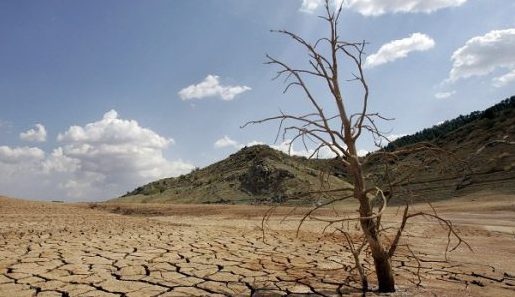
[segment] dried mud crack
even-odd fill
[[[267,235],[267,244],[261,240],[262,233],[259,229],[218,224],[190,225],[187,216],[180,221],[151,219],[116,215],[78,205],[39,203],[0,198],[0,296],[235,296],[328,296],[359,295],[359,285],[352,267],[351,255],[342,243],[330,237],[304,236],[298,239],[291,236],[290,232],[272,232]],[[498,292],[508,296],[514,293],[515,283],[513,272],[474,263],[455,263],[437,258],[421,249],[422,257],[419,263],[407,255],[401,255],[394,260],[400,284],[398,296],[409,296],[412,289],[422,293],[452,287],[459,292],[476,295]],[[423,288],[412,285],[417,270],[423,278]]]

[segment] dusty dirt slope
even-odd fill
[[[265,243],[262,242],[261,216],[268,208],[247,206],[170,206],[168,213],[154,212],[162,215],[149,217],[114,214],[107,211],[118,207],[102,209],[83,204],[42,203],[0,198],[0,296],[274,296],[304,294],[319,296],[359,295],[350,255],[342,239],[331,235],[319,236],[320,224],[309,224],[297,239],[293,235],[298,217],[292,216],[280,223],[289,209],[279,209],[277,215],[271,217]],[[406,238],[413,246],[414,253],[420,254],[420,263],[411,258],[405,249],[394,260],[398,283],[398,292],[390,296],[513,296],[515,292],[515,237],[514,196],[496,196],[486,200],[482,197],[469,197],[465,200],[442,202],[436,206],[444,216],[455,219],[463,235],[475,249],[474,253],[461,248],[450,254],[449,261],[444,261],[445,232],[434,222],[419,220],[410,229],[410,236]],[[415,286],[418,281],[415,273],[418,269],[421,273],[422,286]],[[386,221],[394,220],[395,210],[393,208]],[[152,213],[152,206],[140,206],[148,212]],[[322,215],[332,215],[326,211]]]

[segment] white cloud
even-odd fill
[[[41,164],[41,169],[43,173],[64,172],[75,172],[80,170],[81,163],[79,159],[72,158],[64,154],[62,146],[57,148],[53,150],[53,151]]]
[[[231,147],[238,149],[242,148],[243,146],[236,141],[232,139],[225,135],[225,136],[215,141],[214,146],[214,147],[218,149],[222,148]]]
[[[2,178],[0,178],[0,186],[1,194],[15,197],[30,198],[34,198],[49,190],[45,185],[46,181],[42,177],[39,166],[45,158],[45,153],[41,149],[33,147],[16,147],[0,146],[0,171]]]
[[[406,136],[408,134],[392,134],[386,137],[389,141],[393,141],[402,137]]]
[[[0,189],[7,189],[7,194],[31,198],[96,200],[114,197],[143,184],[161,178],[175,176],[191,171],[195,166],[180,160],[170,161],[164,157],[164,151],[174,141],[163,137],[151,130],[140,126],[136,121],[119,118],[116,111],[112,110],[105,114],[101,120],[81,126],[73,126],[63,133],[59,134],[58,139],[62,145],[54,150],[48,156],[39,148],[24,147],[20,148],[0,147],[0,171],[4,175],[0,181]]]
[[[355,11],[356,11],[365,16],[378,16],[387,13],[431,13],[440,9],[459,6],[467,2],[467,0],[344,0],[344,6]]]
[[[286,139],[282,143],[270,145],[270,147],[283,152],[290,155],[296,156],[300,156],[309,157],[313,152],[313,150],[309,150],[308,148],[307,152],[305,149],[297,150],[296,150],[295,146],[292,145],[290,149],[290,146],[291,140]],[[325,154],[325,149],[324,152]]]
[[[507,85],[510,83],[515,83],[515,69],[513,69],[513,70],[501,76],[500,76],[493,78],[492,83],[494,86],[499,88]]]
[[[457,92],[453,90],[454,91],[444,92],[439,92],[434,95],[436,97],[434,98],[440,99],[444,99],[448,98],[452,96]]]
[[[323,2],[323,0],[302,0],[300,11],[308,13],[312,13],[320,6],[322,6]]]
[[[43,125],[38,123],[34,126],[36,127],[25,132],[20,133],[19,138],[26,141],[41,142],[46,142],[47,132]]]
[[[225,86],[221,85],[219,80],[219,76],[213,75],[208,75],[201,83],[195,84],[189,86],[179,91],[178,94],[182,100],[201,99],[207,97],[215,97],[217,96],[224,100],[229,101],[234,99],[238,95],[244,92],[251,90],[251,88],[247,86]]]
[[[134,120],[119,119],[116,111],[112,110],[105,114],[102,120],[88,124],[83,127],[77,126],[72,126],[65,133],[59,134],[58,140],[63,143],[63,155],[74,159],[79,160],[81,169],[78,178],[85,177],[103,185],[111,185],[120,189],[127,189],[145,182],[160,178],[177,175],[188,172],[192,169],[193,165],[178,161],[170,162],[163,157],[163,150],[173,143],[173,139],[167,139],[148,129],[142,127]]]
[[[252,141],[246,144],[247,148],[248,147],[256,145],[261,145],[265,144],[264,142],[253,140],[255,141]]]
[[[314,158],[329,159],[334,158],[337,156],[330,148],[326,147],[321,148],[318,153],[313,155],[315,149],[311,148],[305,149],[306,148],[297,149],[295,145],[290,146],[291,140],[286,138],[284,141],[278,144],[274,144],[268,145],[272,148],[279,151],[292,156],[297,156],[309,158],[310,157]],[[266,143],[259,141],[252,141],[244,145],[225,136],[217,141],[221,144],[217,148],[224,147],[231,147],[239,150],[245,146],[250,147],[256,145],[262,145]],[[361,157],[365,156],[370,152],[367,150],[359,149],[357,153]],[[216,141],[215,146],[216,148]]]
[[[413,33],[412,35],[406,38],[401,39],[392,41],[381,46],[377,53],[368,56],[366,60],[365,67],[370,68],[383,64],[394,61],[401,58],[405,58],[410,52],[417,51],[425,51],[430,49],[434,47],[435,43],[433,39],[426,35],[421,33]]]
[[[17,147],[13,148],[6,146],[0,146],[0,162],[5,163],[12,164],[16,164],[26,162],[31,162],[39,160],[44,159],[45,155],[44,151],[38,148],[34,147]]]
[[[83,127],[77,126],[72,126],[64,133],[59,133],[58,137],[58,141],[66,143],[71,143],[78,148],[79,144],[87,146],[110,145],[120,146],[121,145],[131,145],[137,147],[146,147],[158,149],[164,149],[171,143],[173,143],[173,139],[165,139],[149,129],[143,128],[134,120],[129,120],[119,119],[116,110],[111,110],[104,114],[102,120],[88,124]]]
[[[297,150],[295,146],[292,145],[290,150],[290,144],[291,140],[286,140],[281,143],[274,145],[270,145],[270,147],[288,154],[295,156],[301,156],[308,157],[313,156],[313,158],[329,159],[337,157],[337,154],[333,150],[326,146],[322,147],[318,152],[318,153],[313,155],[314,152],[314,148],[308,148],[308,151],[304,148]],[[364,156],[370,152],[363,149],[358,149],[357,156]],[[337,150],[336,146],[334,150]]]
[[[388,13],[431,13],[443,8],[460,6],[467,2],[467,0],[332,0],[333,3],[338,6],[343,2],[344,8],[353,10],[365,16],[377,16]],[[302,0],[301,11],[310,13],[322,6],[323,0]]]
[[[268,145],[272,148],[290,155],[294,156],[298,156],[309,157],[314,153],[314,149],[309,147],[307,151],[305,148],[297,149],[295,145],[290,146],[291,140],[287,139],[282,142],[277,144]],[[216,141],[214,144],[214,148],[232,148],[238,150],[246,146],[248,147],[256,145],[262,145],[266,143],[254,140],[246,144],[241,143],[228,137],[229,136],[224,136]],[[313,156],[315,158],[333,158],[337,156],[332,150],[327,147],[325,147],[319,150],[318,154]],[[366,151],[362,150],[358,153],[369,153]]]
[[[494,30],[484,35],[474,37],[468,40],[463,47],[456,50],[452,55],[451,59],[453,64],[449,76],[449,81],[454,82],[459,79],[466,78],[473,76],[481,76],[489,74],[498,69],[506,69],[510,72],[500,77],[494,78],[493,85],[502,85],[512,80],[512,76],[511,72],[515,69],[515,36],[515,28],[501,30]]]
[[[363,157],[367,155],[369,153],[371,153],[367,150],[361,149],[357,151],[358,155],[358,156]]]

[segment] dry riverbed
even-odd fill
[[[202,205],[190,206],[72,204],[33,202],[0,197],[0,296],[292,296],[323,296],[360,295],[351,255],[342,238],[329,233],[322,235],[320,231],[323,225],[309,222],[297,238],[294,232],[303,209],[298,209],[285,218],[291,209],[285,208],[278,209],[268,222],[264,243],[260,217],[267,211],[267,207]],[[512,296],[515,292],[515,196],[477,196],[435,204],[442,216],[455,220],[463,237],[472,245],[473,253],[462,247],[451,253],[446,261],[443,254],[446,242],[446,233],[437,222],[421,219],[414,222],[403,242],[410,243],[415,254],[419,255],[418,262],[407,249],[401,249],[393,262],[397,276],[398,292],[389,296]],[[392,208],[385,219],[387,225],[394,226],[396,209]],[[335,214],[327,210],[320,214],[328,217]],[[372,273],[369,282],[375,284]]]

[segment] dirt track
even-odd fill
[[[259,214],[264,209],[248,207],[245,215],[240,208],[231,215],[230,207],[221,214],[215,206],[202,206],[202,216],[185,213],[150,218],[118,215],[76,204],[40,203],[0,198],[0,296],[257,296],[274,296],[304,294],[319,296],[360,295],[352,267],[351,256],[342,240],[333,236],[318,237],[317,225],[309,225],[299,239],[293,236],[295,218],[279,225],[280,216],[271,219],[270,230],[266,235],[267,243],[263,243]],[[403,250],[394,260],[399,291],[394,296],[512,296],[515,292],[515,252],[513,196],[489,208],[483,205],[474,208],[458,211],[452,203],[442,204],[441,211],[461,225],[462,234],[474,246],[475,254],[462,249],[451,254],[450,261],[443,261],[442,249],[445,244],[445,233],[434,223],[419,220],[410,231],[411,236],[407,238],[420,256],[420,265]],[[421,270],[422,287],[415,286],[417,279],[414,272]],[[370,282],[375,283],[372,275]]]

